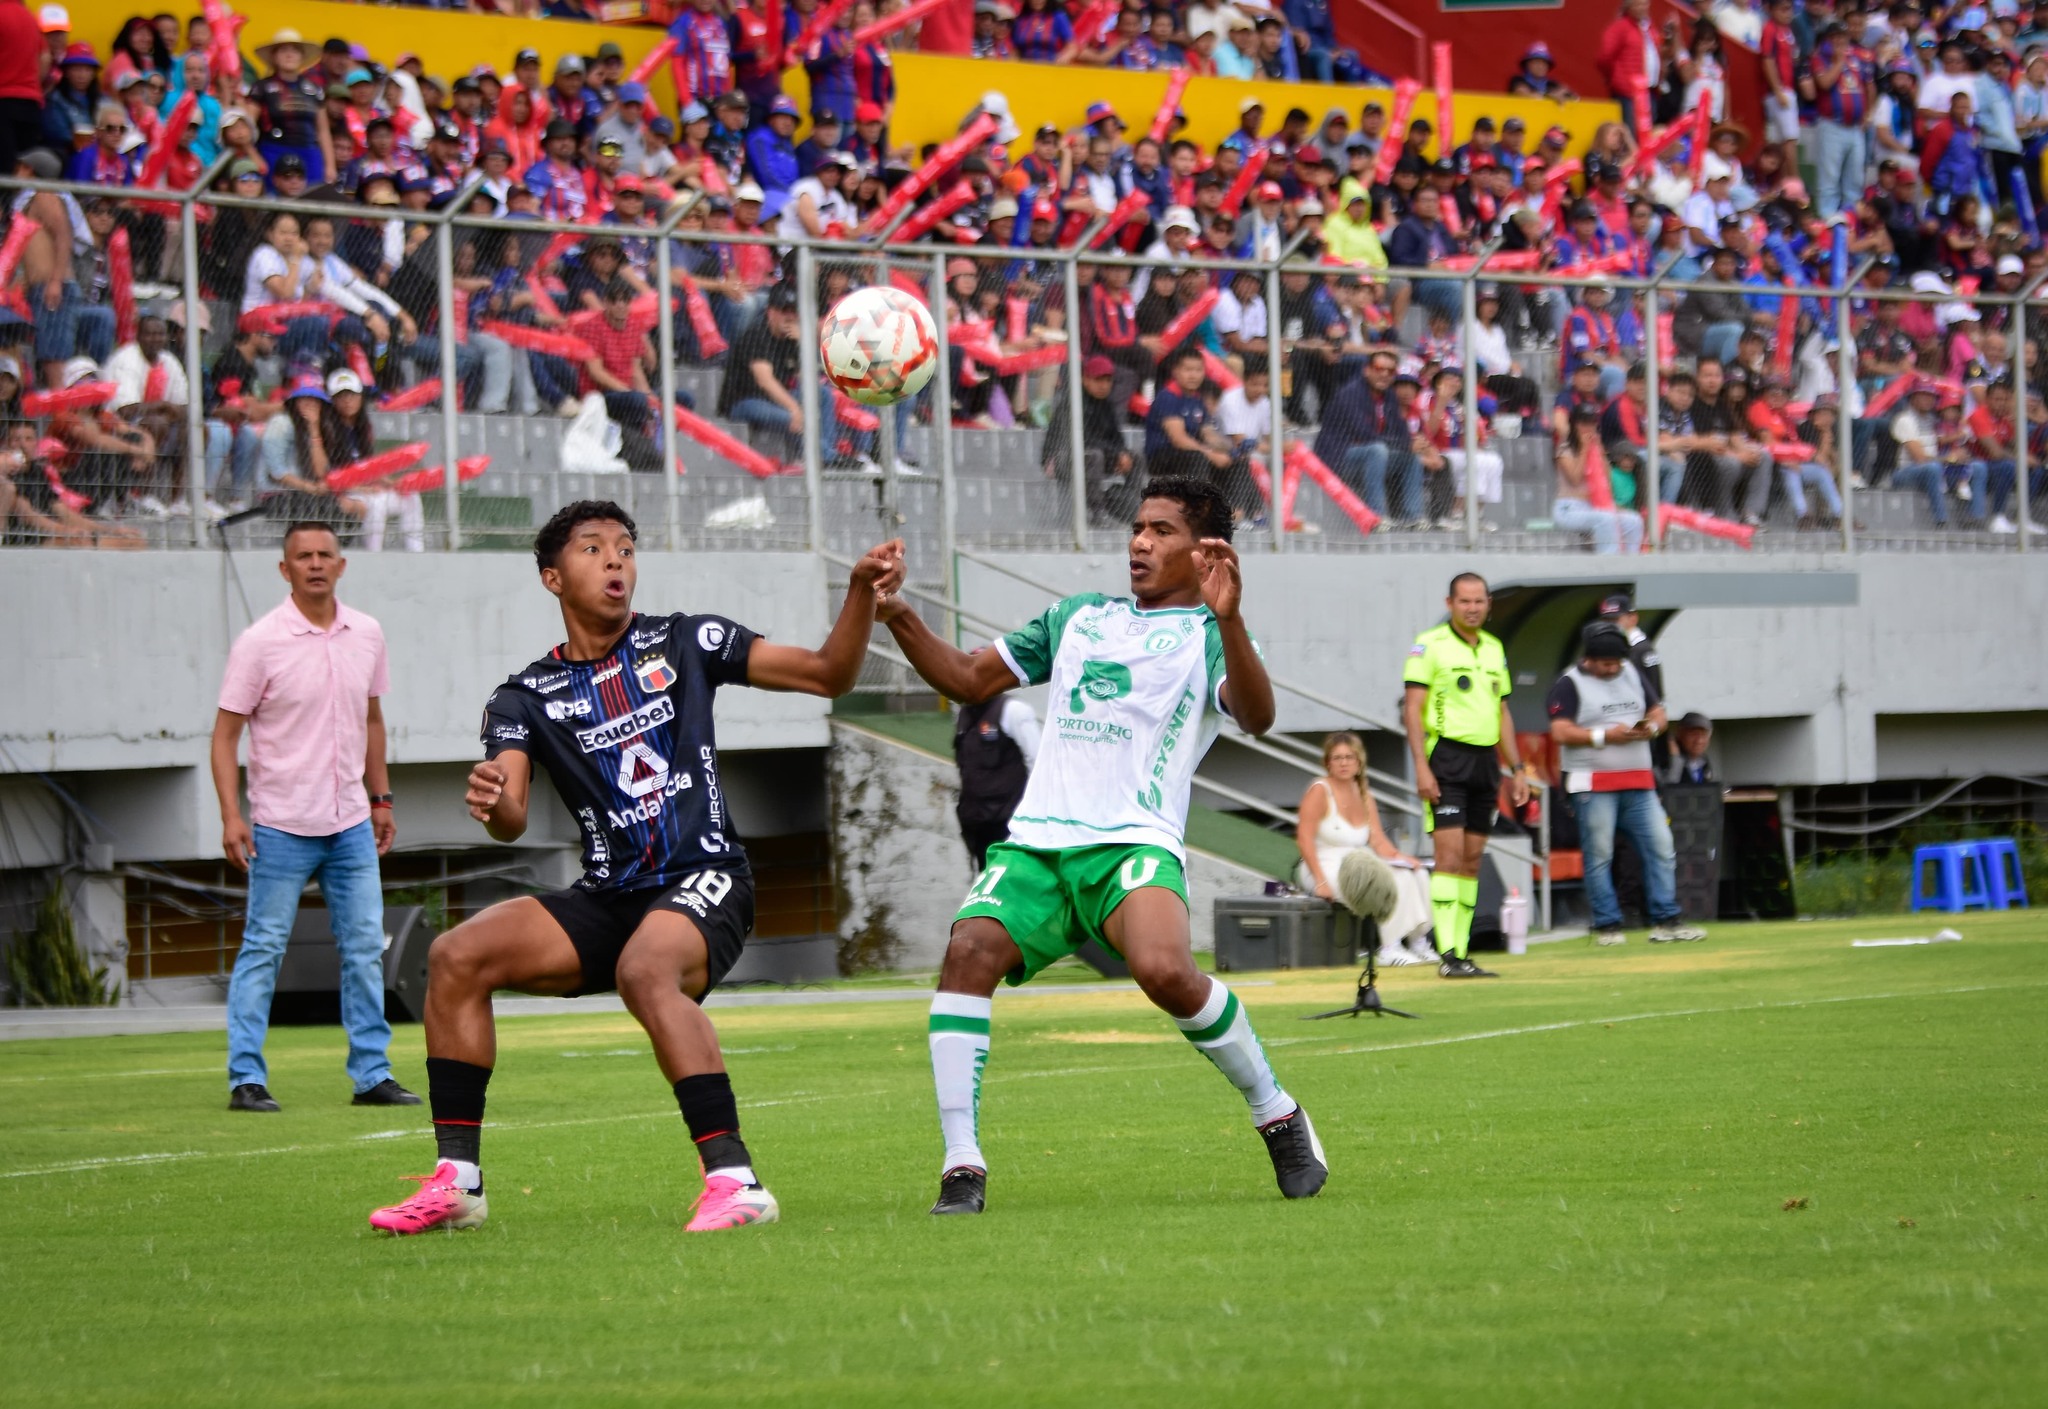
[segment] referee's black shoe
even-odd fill
[[[1485,970],[1466,957],[1447,954],[1442,957],[1439,969],[1440,976],[1447,978],[1487,978],[1499,976],[1492,971]]]
[[[1307,1198],[1316,1194],[1327,1180],[1328,1170],[1322,1148],[1306,1113],[1298,1105],[1292,1114],[1258,1128],[1266,1144],[1280,1190],[1287,1199]]]
[[[929,1212],[934,1215],[979,1214],[985,1209],[986,1173],[967,1165],[947,1171],[943,1176],[939,1198]]]

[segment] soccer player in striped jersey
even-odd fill
[[[527,828],[533,767],[542,766],[582,832],[584,877],[567,890],[498,903],[440,937],[431,948],[425,1017],[429,1097],[440,1161],[412,1198],[370,1214],[372,1226],[399,1234],[480,1226],[487,1214],[480,1164],[480,1129],[496,1052],[491,995],[501,988],[551,996],[617,990],[647,1034],[696,1147],[704,1179],[687,1231],[706,1231],[776,1220],[778,1204],[755,1176],[713,1026],[699,1004],[740,956],[753,921],[753,884],[719,781],[712,701],[719,686],[736,685],[833,697],[853,687],[881,598],[902,580],[901,544],[878,546],[855,566],[838,620],[819,650],[770,643],[740,624],[715,615],[644,616],[633,611],[636,525],[614,502],[581,501],[559,510],[536,537],[541,583],[560,600],[566,641],[498,687],[483,710],[484,759],[470,774],[466,799],[471,814],[497,842],[514,842]]]
[[[879,609],[908,662],[941,693],[963,704],[980,703],[1014,687],[1051,683],[1042,744],[1006,841],[993,846],[955,921],[929,1018],[929,1039],[945,1152],[936,1215],[982,1212],[988,1171],[977,1133],[981,1074],[988,1057],[992,996],[999,982],[1018,984],[1095,938],[1124,956],[1138,985],[1243,1095],[1267,1147],[1283,1196],[1311,1197],[1328,1178],[1324,1155],[1308,1117],[1278,1082],[1236,996],[1220,981],[1198,971],[1191,954],[1183,843],[1192,775],[1226,714],[1251,735],[1264,733],[1276,718],[1272,685],[1239,612],[1241,585],[1228,505],[1212,486],[1192,479],[1154,478],[1145,489],[1129,545],[1130,598],[1088,593],[1065,599],[988,649],[970,655],[945,642],[891,595]]]

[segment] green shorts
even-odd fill
[[[1095,938],[1114,950],[1105,936],[1105,922],[1130,893],[1148,887],[1166,888],[1188,903],[1183,864],[1170,852],[1156,845],[1098,846],[1045,851],[1004,841],[988,848],[985,867],[972,886],[955,918],[987,917],[1000,922],[1023,955],[1023,964],[1006,975],[1006,983],[1018,985]]]

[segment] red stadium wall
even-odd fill
[[[1559,0],[1555,4],[1471,3],[1448,0],[1334,0],[1331,16],[1340,41],[1365,56],[1368,63],[1396,78],[1412,77],[1428,85],[1427,43],[1418,68],[1415,36],[1389,15],[1421,31],[1426,40],[1452,43],[1455,80],[1459,89],[1504,92],[1527,46],[1540,39],[1548,44],[1556,58],[1556,75],[1585,98],[1611,97],[1596,65],[1600,35],[1619,12],[1617,0]],[[1760,83],[1755,52],[1725,39],[1731,113],[1757,132],[1761,118]],[[1652,0],[1652,22],[1660,28],[1666,18],[1677,17],[1683,34],[1689,34],[1696,15],[1690,7]]]

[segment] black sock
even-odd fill
[[[487,1087],[493,1070],[458,1060],[430,1056],[426,1060],[430,1104],[439,1158],[480,1164],[480,1137]]]
[[[724,1071],[689,1076],[674,1082],[673,1089],[680,1109],[705,1170],[739,1166],[751,1167],[751,1158],[740,1135],[736,1104],[728,1075]]]

